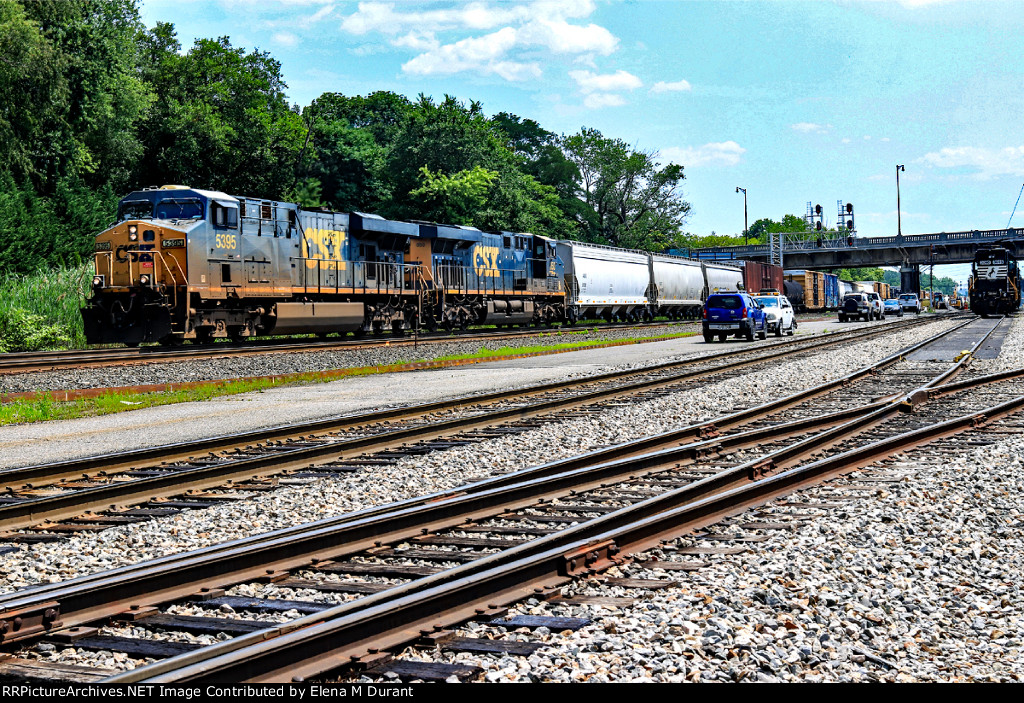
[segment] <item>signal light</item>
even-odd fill
[[[851,219],[846,222],[846,226],[848,230],[852,230],[854,226],[854,223],[852,219]]]
[[[817,247],[821,248],[823,245],[823,241],[821,237],[818,237],[816,241],[816,243]]]
[[[821,231],[822,229],[822,224],[819,220],[816,224],[816,230]]]
[[[852,236],[848,236],[846,241],[848,246],[853,246],[854,244],[854,237]]]
[[[815,214],[820,216],[822,213],[822,206],[818,203],[815,207]]]
[[[852,203],[846,203],[845,208],[845,209],[848,214],[852,214],[853,212],[853,207]]]

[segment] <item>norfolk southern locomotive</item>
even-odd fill
[[[994,314],[1005,314],[1017,309],[1021,302],[1021,275],[1018,262],[1012,252],[1001,246],[993,246],[977,250],[975,254],[969,288],[970,311],[983,316]]]
[[[291,203],[240,197],[175,185],[134,191],[119,202],[117,222],[96,237],[93,294],[82,311],[89,343],[176,342],[275,335],[379,332],[389,328],[398,332],[415,327],[457,329],[473,324],[516,325],[575,321],[584,317],[611,320],[652,319],[655,314],[694,318],[709,292],[742,288],[742,272],[737,266],[552,239],[528,233],[484,232],[472,227],[390,221],[375,215],[306,209]]]

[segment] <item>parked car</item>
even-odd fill
[[[782,336],[783,332],[790,336],[794,334],[797,327],[793,305],[786,296],[778,295],[757,295],[754,299],[765,312],[767,320],[767,332],[773,332],[778,337]]]
[[[765,313],[749,294],[738,292],[718,293],[709,295],[702,310],[702,325],[704,340],[709,343],[717,336],[722,343],[730,336],[743,337],[752,342],[756,333],[761,340],[767,337],[767,317]]]
[[[873,317],[873,309],[871,301],[867,293],[849,293],[844,298],[843,303],[839,311],[839,322],[843,322],[860,318],[867,322]]]
[[[917,314],[921,314],[921,302],[916,294],[901,294],[898,299],[901,307],[905,313],[911,311]]]
[[[890,314],[902,317],[904,313],[898,299],[886,299],[883,304],[885,314]]]
[[[872,307],[872,315],[875,320],[884,320],[885,318],[883,300],[878,292],[868,292],[867,294]]]

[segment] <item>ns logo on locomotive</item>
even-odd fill
[[[116,223],[96,237],[92,295],[82,311],[89,343],[177,342],[276,335],[382,332],[386,327],[400,333],[414,327],[457,329],[473,324],[516,325],[562,322],[571,324],[582,317],[627,320],[696,316],[710,290],[736,290],[743,285],[739,267],[576,242],[564,242],[528,233],[484,232],[472,227],[392,221],[370,214],[305,209],[293,203],[241,197],[178,185],[138,190],[120,200]]]

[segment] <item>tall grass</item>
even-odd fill
[[[27,351],[83,347],[86,343],[79,309],[88,293],[93,268],[91,263],[72,268],[62,268],[25,275],[6,273],[0,280],[0,352]]]

